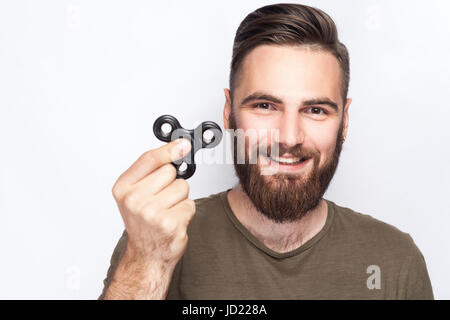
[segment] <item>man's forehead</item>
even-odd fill
[[[303,100],[320,97],[327,97],[332,100],[338,102],[340,101],[341,87],[341,70],[336,58],[331,53],[321,50],[313,50],[303,47],[263,45],[252,50],[244,59],[241,70],[235,97],[237,98],[236,103],[240,103],[243,98],[255,92],[266,92],[282,98],[286,102],[300,102]]]

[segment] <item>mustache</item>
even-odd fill
[[[264,144],[259,144],[252,148],[251,154],[254,156],[260,156],[258,155],[267,156],[277,156],[281,157],[286,154],[295,157],[302,159],[303,158],[310,158],[315,157],[316,154],[317,153],[309,149],[307,149],[303,146],[299,144],[293,146],[289,146],[283,143],[275,143],[268,146]]]

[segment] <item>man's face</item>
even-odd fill
[[[238,83],[234,93],[234,102],[229,100],[229,91],[225,91],[227,98],[224,110],[225,129],[242,129],[247,135],[245,139],[245,163],[237,162],[237,158],[244,151],[238,149],[234,153],[236,172],[243,188],[257,209],[269,218],[277,222],[295,221],[300,219],[309,211],[318,205],[336,170],[343,140],[347,132],[348,114],[347,112],[351,99],[343,107],[341,95],[341,72],[338,62],[334,56],[328,52],[308,49],[304,47],[261,45],[252,50],[243,61]],[[259,154],[256,163],[247,161],[260,148],[266,148],[266,156]],[[274,129],[277,135],[271,135]]]

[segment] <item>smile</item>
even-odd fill
[[[304,158],[292,157],[288,158],[278,157],[272,156],[274,157],[267,157],[263,156],[262,165],[272,169],[276,172],[282,171],[293,172],[300,171],[305,167],[311,162],[312,158]]]
[[[283,164],[293,165],[301,163],[308,159],[304,158],[299,158],[293,157],[287,158],[272,156],[274,157],[270,157],[270,160],[278,163]]]

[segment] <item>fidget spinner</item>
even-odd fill
[[[195,129],[189,130],[182,127],[176,118],[170,115],[163,115],[155,120],[153,127],[153,132],[158,139],[165,142],[170,142],[179,138],[184,138],[190,141],[192,147],[189,153],[184,157],[171,163],[173,164],[177,170],[177,178],[189,179],[193,175],[196,169],[196,165],[194,160],[194,156],[197,151],[202,148],[212,148],[218,145],[222,138],[222,131],[218,125],[214,122],[210,121],[203,122],[198,126]],[[162,126],[167,123],[171,128],[169,132],[164,132]],[[209,130],[213,134],[212,138],[205,138],[204,133]],[[180,167],[184,162],[187,166],[185,170],[180,170]]]

